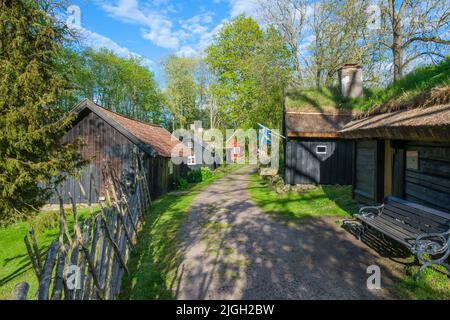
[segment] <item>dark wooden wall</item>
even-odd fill
[[[441,210],[450,212],[450,143],[444,143],[406,142],[402,145],[398,146],[394,155],[394,173],[400,171],[399,176],[404,179],[398,181],[395,189],[396,195],[408,200]],[[409,167],[406,163],[406,155],[408,151],[418,151],[418,168]],[[403,169],[403,174],[400,173]]]
[[[91,170],[94,173],[96,184],[100,192],[100,196],[105,196],[104,191],[104,183],[101,172],[104,163],[111,163],[115,171],[120,175],[127,171],[132,171],[135,166],[135,155],[143,156],[145,169],[148,174],[148,182],[152,197],[157,197],[167,192],[172,187],[173,179],[181,170],[178,166],[174,166],[173,173],[169,174],[169,164],[170,158],[158,157],[150,157],[118,131],[91,111],[80,114],[79,119],[67,133],[62,142],[80,139],[84,142],[80,152],[84,158],[89,161],[89,165],[82,171],[81,181],[84,189],[89,196],[86,200],[82,195],[77,179],[70,178],[59,187],[60,193],[63,195],[64,203],[71,203],[68,196],[69,191],[78,203],[88,202],[97,202],[98,198],[95,195],[94,189],[89,178]],[[54,195],[49,202],[54,203],[59,202]]]
[[[354,142],[354,163],[353,194],[357,200],[368,203],[377,202],[381,202],[383,198],[384,184],[384,142],[381,140],[359,140]]]
[[[333,184],[350,185],[352,182],[352,163],[353,153],[351,141],[335,139],[290,139],[286,141],[285,158],[285,182],[290,185],[301,184]],[[317,146],[327,146],[327,154],[319,154],[315,151]]]

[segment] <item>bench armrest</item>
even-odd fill
[[[384,204],[382,204],[378,206],[365,206],[360,208],[359,211],[359,215],[363,217],[370,218],[374,218],[372,217],[378,216],[382,214],[384,208]]]
[[[417,255],[423,256],[423,254],[436,255],[445,253],[450,251],[450,227],[449,230],[445,232],[439,233],[427,233],[421,234],[416,237],[415,243],[410,250]]]

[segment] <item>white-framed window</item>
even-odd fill
[[[187,141],[187,147],[191,149],[193,148],[193,142],[191,141]]]
[[[233,153],[236,154],[240,154],[240,147],[234,147],[233,149]]]
[[[195,156],[188,156],[187,166],[188,165],[194,165],[196,164],[195,160]]]
[[[172,161],[169,161],[169,174],[173,174],[173,165]]]
[[[322,145],[318,145],[317,147],[316,145],[316,153],[319,154],[326,154],[327,152],[327,146]]]

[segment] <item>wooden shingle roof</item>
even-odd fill
[[[183,145],[179,140],[173,137],[171,133],[161,126],[142,122],[113,112],[102,107],[87,99],[86,99],[72,110],[72,112],[80,112],[87,108],[96,114],[109,124],[120,132],[145,152],[151,155],[158,155],[164,157],[171,157],[172,148],[178,148],[181,152],[180,156],[187,156],[191,154],[190,150]]]

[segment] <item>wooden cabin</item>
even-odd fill
[[[345,124],[351,120],[351,113],[327,112],[304,111],[301,109],[293,109],[286,106],[283,116],[283,134],[286,138],[284,142],[285,183],[291,185],[301,184],[350,185],[352,182],[352,142],[338,137],[337,132],[344,127]]]
[[[72,110],[77,116],[68,132],[63,138],[63,142],[70,142],[80,139],[82,143],[81,150],[82,157],[89,161],[89,165],[83,170],[80,181],[87,195],[83,196],[78,183],[76,179],[68,179],[58,187],[65,203],[69,203],[69,191],[78,203],[89,202],[99,202],[89,175],[91,171],[94,176],[100,198],[104,198],[104,182],[101,174],[105,164],[111,165],[116,173],[123,178],[133,173],[137,165],[137,159],[142,159],[142,164],[145,170],[150,192],[153,198],[163,195],[172,188],[174,177],[182,174],[185,165],[174,165],[171,160],[171,151],[177,145],[187,156],[190,152],[164,128],[158,125],[146,123],[123,116],[102,107],[89,100],[85,100]],[[53,197],[50,202],[56,204],[57,198]]]
[[[356,199],[366,202],[381,202],[385,196],[393,195],[414,202],[443,211],[450,212],[450,87],[446,87],[432,90],[410,101],[405,101],[391,110],[385,106],[374,109],[356,118],[345,126],[339,133],[340,137],[355,140],[353,193]]]

